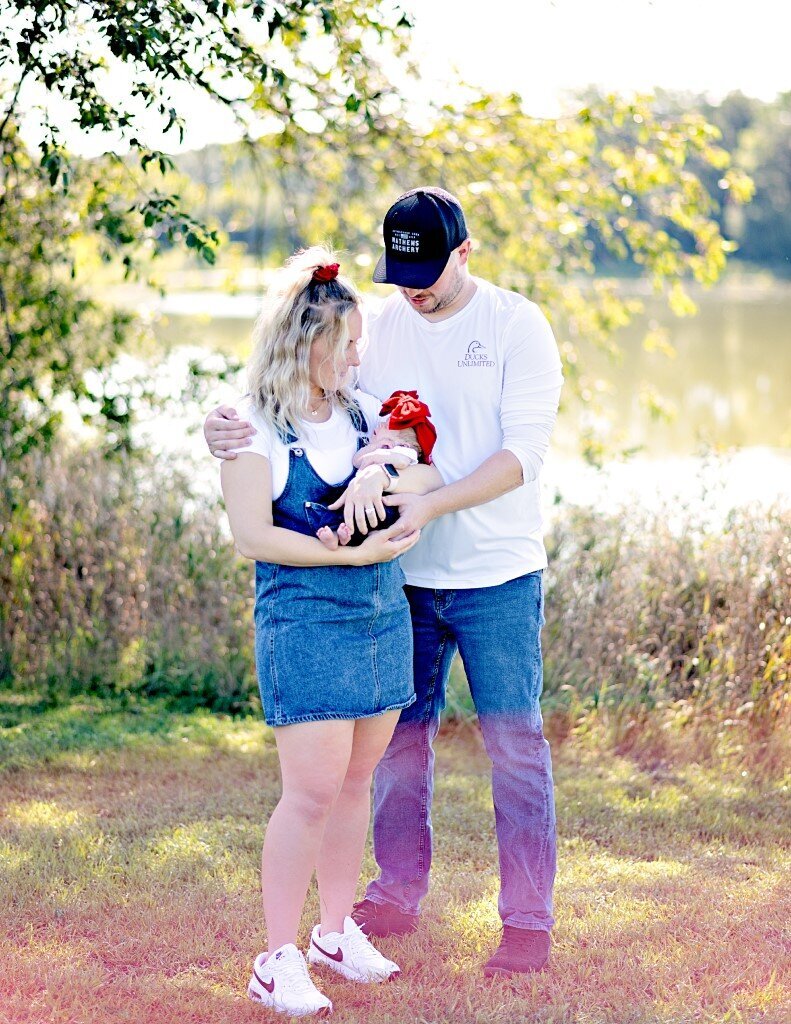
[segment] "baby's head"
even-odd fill
[[[404,447],[415,452],[419,461],[431,464],[432,460],[431,454],[437,437],[436,430],[430,419],[430,410],[426,404],[421,402],[416,391],[397,391],[392,394],[383,405],[380,411],[380,416],[390,415],[387,424],[374,430],[372,441],[378,449]]]

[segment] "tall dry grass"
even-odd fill
[[[136,460],[118,464],[75,452],[30,464],[11,504],[6,496],[0,540],[0,677],[5,687],[42,690],[53,701],[80,693],[160,695],[180,704],[237,712],[257,705],[251,638],[252,575],[250,565],[237,557],[225,531],[220,503],[197,498],[187,476],[166,466]],[[771,746],[788,716],[791,655],[791,510],[736,511],[717,531],[706,528],[693,512],[675,512],[672,528],[666,516],[632,511],[610,517],[570,508],[556,516],[548,545],[545,707],[550,731],[558,739],[605,723],[622,745],[650,734],[703,740],[700,724],[710,725],[709,736],[746,755]],[[450,710],[460,718],[469,707],[462,673],[457,668],[451,690]]]
[[[549,541],[550,569],[547,574],[546,680],[549,705],[556,711],[555,729],[582,732],[593,723],[610,725],[622,746],[640,742],[650,721],[653,742],[661,729],[666,744],[686,736],[701,754],[712,745],[751,757],[778,756],[779,726],[788,722],[791,661],[791,509],[733,510],[720,529],[708,527],[699,512],[674,510],[672,526],[667,512],[648,514],[636,510],[610,517],[573,509],[557,519]]]
[[[7,687],[43,690],[52,701],[81,693],[167,695],[183,706],[205,705],[215,710],[239,711],[249,706],[254,690],[250,629],[251,581],[249,567],[236,557],[228,537],[222,532],[220,505],[194,499],[189,477],[166,466],[133,459],[117,462],[78,452],[58,458],[39,458],[25,466],[13,503],[2,509],[0,543],[0,676]]]

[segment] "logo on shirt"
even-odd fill
[[[463,358],[456,363],[460,367],[495,367],[495,361],[490,359],[485,347],[480,341],[473,340],[468,346]]]

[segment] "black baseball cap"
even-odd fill
[[[429,186],[418,188],[405,193],[389,209],[384,219],[383,227],[385,250],[378,262],[373,275],[374,283],[388,283],[409,288],[427,288],[436,282],[443,272],[452,251],[462,244],[468,236],[463,210],[457,198],[441,188]]]

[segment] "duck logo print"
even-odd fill
[[[491,367],[495,366],[494,360],[491,360],[483,344],[477,340],[473,340],[468,346],[464,358],[458,361],[458,367]]]

